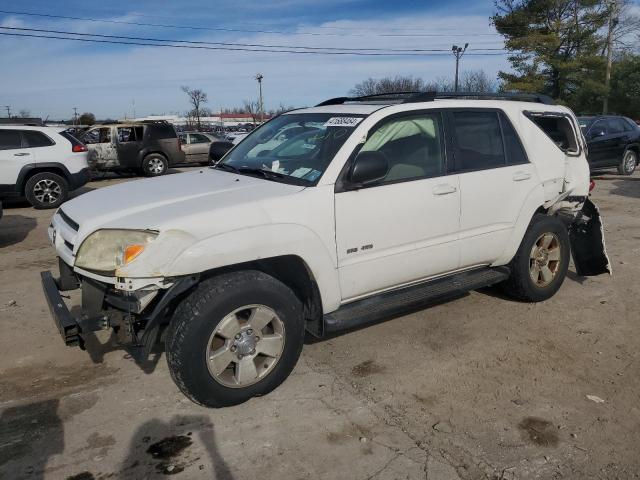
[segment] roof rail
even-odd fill
[[[344,104],[348,102],[360,102],[364,103],[371,102],[407,103],[428,102],[438,99],[464,99],[487,100],[506,100],[532,102],[550,105],[556,105],[555,101],[551,97],[541,94],[537,94],[506,92],[498,93],[476,92],[440,92],[427,91],[423,92],[394,92],[354,97],[338,97],[329,99],[315,106],[323,106]]]

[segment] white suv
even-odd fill
[[[113,327],[124,344],[139,346],[138,354],[146,356],[166,325],[165,346],[170,371],[178,387],[191,399],[206,406],[228,406],[271,391],[287,377],[299,357],[306,331],[316,336],[385,319],[470,290],[498,283],[510,295],[525,301],[544,301],[560,289],[573,253],[578,275],[595,275],[609,271],[598,211],[588,198],[590,183],[584,140],[572,111],[535,96],[474,96],[419,94],[335,99],[278,116],[250,134],[212,168],[100,189],[68,202],[54,216],[48,233],[60,259],[60,277],[42,272],[43,287],[54,318],[66,344],[82,346],[84,333]],[[82,316],[72,317],[58,292],[82,287]]]
[[[68,197],[69,192],[80,187],[89,181],[90,173],[87,161],[87,147],[60,128],[34,126],[0,125],[0,200],[5,197],[24,196],[36,208],[42,209],[59,207]]]

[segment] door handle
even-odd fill
[[[31,154],[29,153],[24,152],[20,153],[15,153],[14,156],[28,156]]]
[[[527,180],[531,178],[531,174],[526,172],[516,172],[513,176],[513,180],[516,181],[522,181]]]
[[[457,187],[447,184],[442,184],[434,186],[432,191],[434,195],[445,195],[449,194],[454,193],[457,191]]]

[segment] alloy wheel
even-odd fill
[[[559,238],[556,234],[548,232],[540,235],[532,247],[530,255],[530,275],[532,280],[537,287],[545,287],[552,283],[560,268],[561,258],[561,247]]]
[[[148,170],[153,174],[158,174],[163,173],[165,167],[164,166],[164,162],[159,158],[155,157],[148,160]]]
[[[227,387],[238,388],[249,386],[263,379],[276,366],[283,352],[285,340],[284,324],[274,310],[264,305],[247,305],[235,310],[223,318],[218,324],[212,333],[207,344],[206,356],[209,373],[219,383]]]
[[[34,184],[33,191],[34,196],[41,204],[55,204],[60,198],[62,194],[62,190],[59,184],[53,180],[49,179],[43,179]]]

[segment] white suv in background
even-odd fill
[[[0,199],[7,197],[24,196],[35,208],[42,209],[59,207],[67,199],[69,192],[80,187],[89,181],[90,173],[87,161],[87,147],[72,136],[59,128],[35,126],[7,125],[0,125]]]
[[[210,168],[99,189],[67,202],[54,216],[48,233],[59,257],[60,277],[42,271],[43,288],[57,327],[67,345],[83,345],[85,333],[113,328],[124,345],[137,346],[141,360],[162,337],[172,378],[187,397],[206,406],[227,406],[270,392],[289,375],[300,355],[306,331],[317,337],[397,316],[467,291],[495,284],[520,301],[541,302],[555,294],[565,277],[572,252],[578,275],[594,275],[610,272],[598,210],[589,199],[590,181],[583,137],[572,111],[543,97],[516,95],[467,96],[420,93],[328,100],[315,107],[286,112],[258,128]],[[82,314],[72,317],[59,292],[82,288]]]

